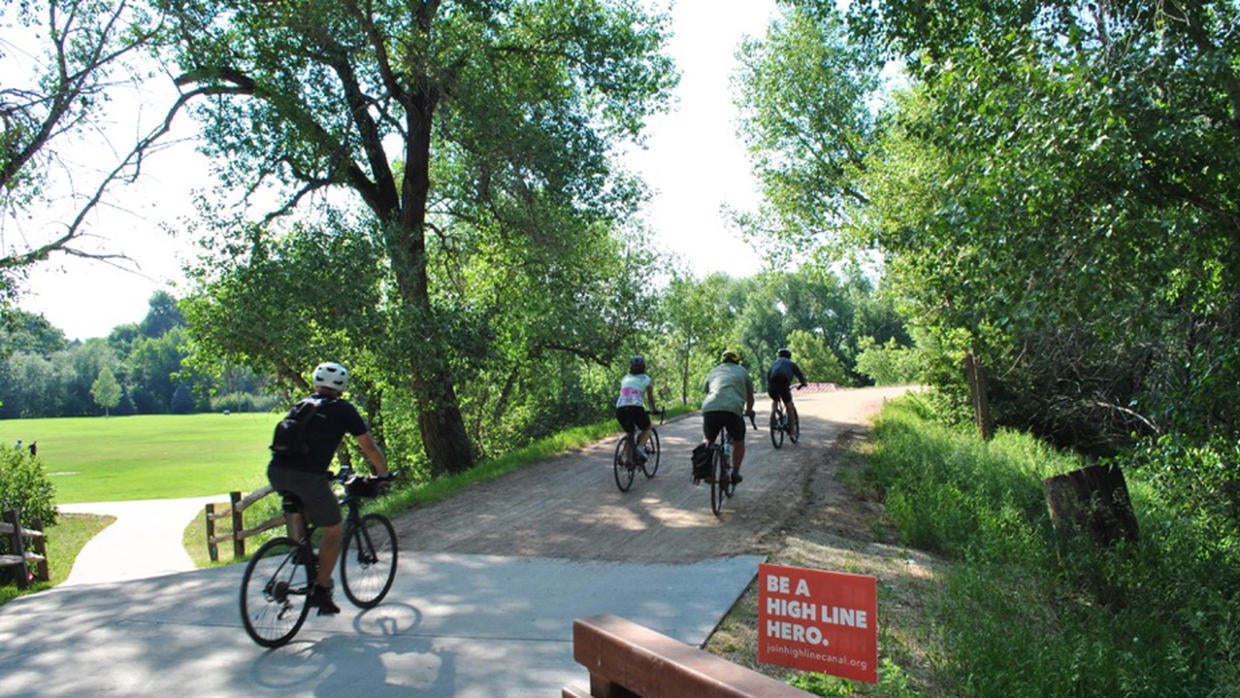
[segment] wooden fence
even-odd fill
[[[244,511],[264,497],[275,492],[271,486],[267,485],[243,497],[241,492],[235,491],[230,493],[230,501],[221,512],[217,512],[215,503],[205,504],[205,514],[206,536],[210,561],[216,562],[219,558],[218,543],[232,541],[234,560],[245,558],[245,539],[273,528],[285,525],[285,518],[283,513],[256,526],[248,529],[244,528]],[[229,520],[231,524],[231,531],[224,533],[217,533],[216,521]]]
[[[0,555],[0,568],[14,568],[18,589],[26,589],[32,581],[49,581],[46,542],[40,519],[36,518],[29,522],[35,529],[28,529],[21,526],[19,512],[13,508],[5,511],[0,519],[0,536],[9,541],[9,553]],[[36,571],[32,574],[30,570],[32,562]],[[33,551],[26,548],[28,539]]]
[[[584,694],[570,686],[562,688],[561,698],[677,698],[685,696],[701,698],[805,698],[811,694],[619,617],[605,614],[576,619],[573,628],[573,658],[590,672],[590,694]]]

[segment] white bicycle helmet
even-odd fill
[[[328,387],[343,393],[346,388],[349,378],[347,368],[335,362],[324,362],[315,367],[313,374],[313,382],[316,387]]]

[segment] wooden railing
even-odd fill
[[[0,518],[0,535],[9,541],[9,553],[0,555],[0,568],[15,568],[16,583],[19,589],[26,589],[32,581],[49,581],[46,542],[40,519],[36,518],[29,522],[35,529],[28,529],[21,526],[19,513],[16,509],[5,510]],[[36,572],[30,573],[30,567],[33,562]],[[33,551],[26,549],[28,539]]]
[[[241,492],[235,491],[230,493],[230,501],[221,512],[217,512],[215,503],[205,504],[205,515],[206,535],[209,557],[212,562],[219,561],[218,543],[232,541],[234,560],[245,558],[245,539],[273,528],[285,525],[285,518],[282,513],[254,527],[248,529],[244,527],[244,511],[264,497],[275,492],[271,486],[267,485],[243,497]],[[228,519],[231,524],[231,531],[226,533],[216,533],[216,521]]]
[[[810,694],[617,616],[605,614],[576,619],[573,628],[573,658],[590,672],[590,694],[583,694],[569,686],[562,689],[562,698],[677,698],[687,696],[702,698],[806,698]]]

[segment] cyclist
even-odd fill
[[[353,434],[376,476],[388,477],[386,458],[375,442],[364,419],[353,405],[341,397],[348,384],[349,374],[343,365],[325,361],[314,368],[313,375],[314,394],[320,398],[320,405],[306,428],[307,454],[279,453],[273,455],[268,467],[268,478],[274,490],[295,494],[301,501],[304,514],[322,532],[316,581],[306,603],[312,607],[317,607],[319,615],[332,615],[341,611],[332,600],[332,573],[339,555],[343,530],[341,509],[330,485],[330,467],[332,459],[346,433]],[[298,529],[294,537],[300,538],[302,532]]]
[[[706,378],[705,389],[706,395],[701,407],[703,415],[703,432],[706,444],[712,442],[722,429],[726,429],[733,441],[732,464],[732,482],[739,484],[743,479],[739,473],[745,454],[745,426],[744,417],[753,417],[754,394],[752,381],[747,370],[740,365],[740,358],[736,352],[729,350],[722,353],[720,363],[710,370]]]
[[[807,384],[806,379],[802,371],[796,363],[792,361],[790,349],[782,348],[777,351],[777,358],[768,371],[767,379],[768,391],[771,401],[771,419],[774,420],[776,407],[783,401],[788,418],[789,429],[799,429],[798,415],[794,406],[791,390],[791,385],[794,378],[799,380],[798,388],[804,388]]]
[[[641,448],[649,441],[651,422],[646,405],[648,403],[650,411],[656,411],[653,387],[653,380],[646,373],[646,364],[643,356],[636,355],[631,358],[628,372],[621,380],[619,396],[616,403],[616,417],[625,432],[631,436],[640,428],[640,433],[635,440],[630,439],[630,448],[634,451],[629,453],[630,461],[641,464],[647,460]]]

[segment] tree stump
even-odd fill
[[[1042,480],[1053,527],[1063,535],[1072,535],[1085,531],[1099,546],[1110,546],[1121,540],[1135,542],[1138,537],[1137,524],[1122,472],[1117,467],[1092,466]]]

